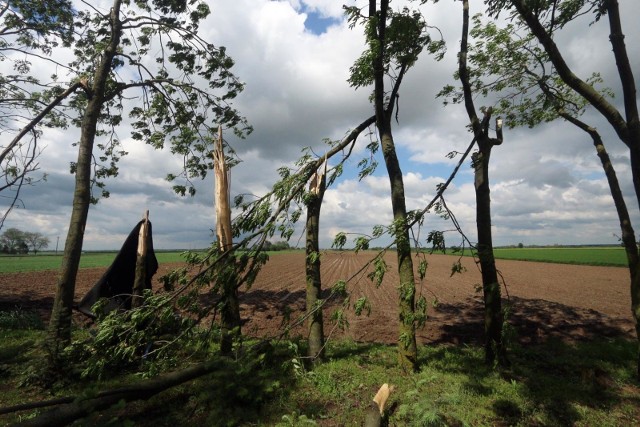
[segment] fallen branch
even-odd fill
[[[48,406],[61,405],[38,416],[20,423],[21,426],[63,426],[97,411],[106,409],[121,401],[128,402],[139,400],[146,400],[165,390],[213,372],[224,365],[220,359],[210,361],[179,371],[175,371],[149,379],[140,381],[137,385],[110,390],[103,391],[92,397],[67,397],[41,402],[29,403],[8,408],[0,408],[0,413],[6,413]]]

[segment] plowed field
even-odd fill
[[[598,267],[498,260],[497,265],[504,278],[503,297],[512,307],[508,320],[516,329],[521,343],[533,343],[555,336],[566,341],[585,340],[601,337],[633,336],[633,323],[631,315],[628,270],[615,267]],[[458,258],[444,255],[427,255],[429,266],[425,280],[418,284],[418,293],[437,303],[429,308],[427,325],[418,332],[419,343],[476,343],[482,341],[482,306],[481,293],[476,291],[476,285],[480,283],[480,274],[472,258],[462,259],[466,272],[450,277],[451,265]],[[291,311],[292,322],[304,312],[305,300],[304,253],[274,254],[261,272],[252,288],[241,292],[243,333],[256,336],[275,336],[281,331],[284,312]],[[347,284],[354,303],[360,296],[366,296],[372,304],[371,315],[356,317],[352,310],[347,311],[350,327],[345,332],[334,328],[328,320],[325,329],[327,335],[348,336],[358,341],[397,342],[397,278],[395,253],[388,253],[385,258],[389,269],[381,286],[377,288],[366,278],[366,271]],[[38,310],[45,320],[51,308],[55,291],[56,271],[0,275],[0,308],[19,307]],[[322,257],[322,277],[325,289],[339,279],[349,279],[373,254],[369,252],[325,252]],[[82,269],[78,277],[76,301],[80,300],[103,273],[105,268]],[[342,304],[341,300],[332,301],[325,309],[325,320]],[[176,266],[164,263],[156,276],[156,288],[160,288],[157,278]],[[293,333],[302,333],[302,328],[296,328]]]

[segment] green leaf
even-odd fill
[[[452,265],[450,277],[451,277],[455,274],[459,274],[465,272],[466,270],[467,269],[463,266],[462,265],[460,260],[457,261],[452,264]]]
[[[420,280],[422,280],[425,278],[428,265],[428,263],[426,259],[421,259],[418,266],[418,271]]]
[[[365,297],[360,297],[356,302],[354,305],[354,310],[356,315],[359,316],[363,313],[363,309],[368,317],[371,313],[371,306],[367,298]]]
[[[342,250],[347,240],[346,234],[343,232],[339,232],[335,237],[333,242],[332,244],[332,248]]]

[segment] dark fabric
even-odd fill
[[[111,265],[101,278],[83,298],[76,308],[86,316],[96,317],[90,308],[101,298],[110,298],[107,310],[119,309],[129,309],[131,305],[131,296],[135,279],[135,273],[139,232],[143,221],[140,221],[130,233]],[[151,222],[149,222],[147,242],[146,273],[145,289],[152,289],[151,279],[158,269],[158,263],[154,252]]]

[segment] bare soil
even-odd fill
[[[582,266],[502,260],[496,262],[505,282],[502,289],[503,301],[511,306],[507,321],[516,329],[518,341],[524,344],[533,344],[555,337],[567,342],[613,337],[634,337],[634,326],[630,308],[629,274],[626,268]],[[418,331],[419,344],[448,343],[480,343],[483,331],[482,296],[477,287],[481,280],[479,270],[471,258],[462,258],[465,273],[450,276],[451,267],[458,257],[439,255],[427,255],[428,267],[426,279],[417,284],[417,292],[430,302],[427,325]],[[274,254],[260,273],[256,282],[250,289],[241,291],[241,304],[244,333],[252,336],[269,337],[278,336],[283,330],[283,320],[287,312],[294,323],[305,311],[304,253]],[[325,310],[325,334],[334,337],[349,337],[357,341],[391,343],[397,342],[397,265],[394,252],[385,256],[389,268],[379,289],[367,277],[367,269],[348,282],[348,289],[351,294],[351,308],[345,311],[350,327],[343,332],[329,321],[333,312],[343,306],[343,298],[330,300]],[[46,322],[53,303],[57,271],[0,274],[0,309],[19,307],[26,310],[37,310]],[[347,280],[372,257],[372,252],[330,252],[322,255],[322,276],[327,298],[332,284],[341,279]],[[76,301],[80,300],[104,272],[105,268],[81,269],[77,280]],[[352,305],[361,296],[367,297],[372,307],[370,315],[354,316]],[[158,278],[179,265],[163,263],[154,279],[154,289],[161,289]],[[292,328],[292,334],[303,334],[303,326]],[[77,314],[77,322],[84,322],[82,315]]]

